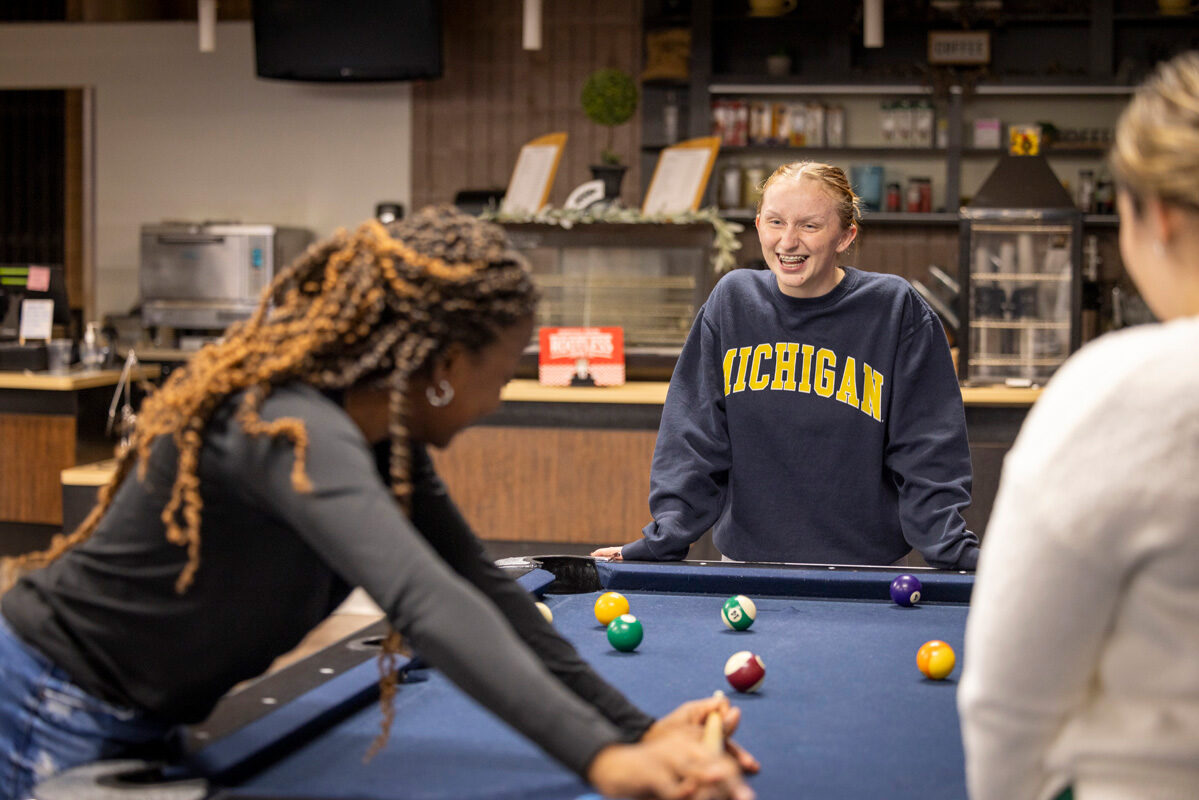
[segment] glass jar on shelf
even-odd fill
[[[761,196],[762,185],[768,176],[767,168],[762,162],[751,162],[742,169],[742,193],[741,202],[743,208],[755,209]]]

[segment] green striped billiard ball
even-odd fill
[[[607,627],[607,637],[611,645],[617,650],[623,652],[633,651],[641,642],[643,638],[643,627],[640,621],[634,616],[630,614],[623,614],[612,620]]]
[[[756,606],[751,599],[743,595],[737,595],[727,599],[724,603],[721,612],[722,619],[726,626],[737,631],[744,631],[752,625],[756,617]]]

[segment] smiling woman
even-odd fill
[[[755,220],[764,259],[778,281],[780,291],[791,297],[816,297],[826,294],[839,283],[845,273],[837,267],[837,258],[849,248],[857,237],[860,212],[858,200],[839,168],[813,162],[797,162],[779,167],[765,182]]]
[[[970,501],[971,470],[962,402],[944,330],[928,306],[903,278],[837,265],[838,258],[850,248],[858,232],[858,200],[840,167],[799,161],[779,168],[765,183],[756,226],[769,271],[737,270],[720,280],[697,317],[673,375],[660,426],[651,475],[650,508],[653,518],[637,542],[594,551],[600,557],[649,560],[683,559],[690,545],[711,527],[718,550],[735,560],[889,565],[915,549],[933,566],[972,569],[978,556],[977,537],[967,529],[961,513]]]

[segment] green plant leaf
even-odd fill
[[[592,73],[584,84],[581,95],[581,103],[586,116],[595,123],[610,127],[622,124],[628,121],[636,111],[639,95],[636,83],[628,73],[618,69],[601,69]]]

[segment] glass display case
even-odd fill
[[[707,223],[669,224],[601,223],[580,224],[568,229],[554,224],[503,224],[514,245],[527,258],[542,296],[537,315],[537,326],[618,326],[623,329],[627,373],[630,379],[668,377],[696,315],[715,282],[712,258],[714,231]]]
[[[1072,209],[1026,209],[962,208],[961,273],[965,278],[960,299],[963,338],[959,363],[960,378],[975,383],[1044,383],[1081,343],[1081,260],[1082,214]]]

